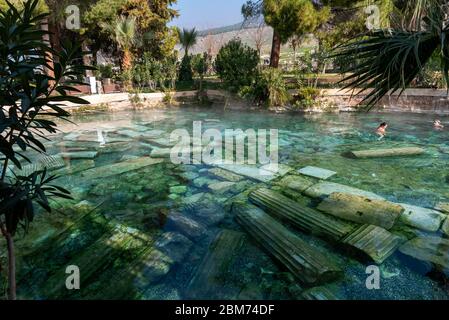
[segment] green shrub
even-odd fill
[[[441,71],[441,59],[436,52],[435,52],[423,68],[416,78],[413,84],[414,87],[423,88],[446,88],[443,74]]]
[[[297,93],[294,98],[295,102],[295,106],[301,108],[305,108],[312,107],[315,103],[317,98],[320,94],[320,90],[312,87],[301,87],[303,88],[299,88]]]
[[[109,78],[113,78],[114,74],[113,70],[113,66],[112,64],[109,64],[105,65],[99,65],[96,74],[97,77],[101,77],[103,79]]]
[[[198,54],[193,56],[192,59],[192,68],[195,74],[199,79],[198,89],[201,93],[203,90],[203,85],[204,77],[208,70],[210,65],[211,58],[206,51],[202,54]]]
[[[220,49],[215,62],[215,69],[218,75],[224,82],[227,87],[232,91],[238,92],[242,87],[251,85],[256,77],[258,71],[257,68],[259,61],[259,57],[257,51],[244,44],[239,40],[232,40]]]
[[[264,104],[270,107],[277,106],[282,106],[289,102],[290,98],[282,73],[279,69],[273,68],[269,68],[262,71],[252,85],[243,87],[240,91],[240,95],[252,98],[256,104],[260,105]]]
[[[169,56],[161,60],[156,60],[147,53],[145,53],[142,57],[137,60],[131,72],[132,79],[134,86],[141,90],[148,87],[151,91],[155,91],[159,87],[163,92],[167,86],[169,90],[174,88],[177,76],[177,60],[175,56]]]
[[[188,55],[185,55],[181,62],[179,73],[179,81],[182,81],[189,82],[193,81],[192,60],[192,57]]]

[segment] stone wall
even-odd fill
[[[373,110],[383,112],[402,112],[425,113],[449,114],[449,98],[446,90],[434,89],[406,89],[402,95],[395,93],[384,97],[376,106]],[[319,100],[326,105],[339,111],[354,111],[358,109],[357,105],[362,101],[366,94],[353,96],[351,91],[345,91],[337,89],[322,90]]]
[[[449,99],[446,90],[428,89],[408,89],[400,96],[396,93],[390,95],[383,98],[373,110],[381,112],[405,112],[422,113],[449,114]],[[345,91],[338,89],[323,89],[320,96],[317,100],[316,106],[303,110],[294,109],[287,107],[274,108],[269,111],[278,112],[296,111],[303,112],[353,112],[359,110],[358,104],[362,101],[364,95],[352,96],[351,91]],[[207,90],[207,96],[216,105],[225,109],[235,110],[242,109],[257,109],[253,106],[249,106],[247,101],[242,99],[237,96],[222,90]],[[84,96],[92,105],[107,104],[114,110],[124,109],[132,106],[129,100],[131,96],[127,93],[112,93],[110,94],[101,94]],[[165,106],[164,99],[166,93],[141,93],[139,96],[142,107],[156,107]],[[174,104],[191,103],[196,101],[197,95],[197,91],[171,92]],[[78,106],[74,104],[66,103],[66,107],[73,108]]]

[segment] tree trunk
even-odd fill
[[[51,52],[47,52],[46,60],[49,67],[49,68],[45,67],[45,72],[47,76],[54,78],[55,74],[54,73],[54,63],[53,56]],[[48,31],[48,18],[45,18],[42,23],[40,28],[44,31]],[[44,34],[43,39],[44,43],[48,46],[51,47],[50,38],[49,34]],[[54,82],[55,81],[51,81],[49,82],[50,86],[53,86]]]
[[[16,300],[16,280],[15,276],[16,272],[15,263],[15,257],[14,242],[11,234],[7,231],[6,227],[2,221],[0,221],[0,231],[2,235],[6,240],[8,255],[8,299],[12,300]],[[1,267],[0,270],[1,272]]]
[[[16,279],[15,274],[16,276],[15,255],[14,242],[12,237],[10,233],[6,231],[5,237],[7,242],[8,256],[8,298],[11,300],[16,300]]]
[[[51,43],[52,48],[59,53],[62,49],[61,42],[61,28],[56,22],[45,20],[48,24],[48,29],[51,33],[50,37],[49,35],[49,40]]]
[[[123,52],[122,65],[122,69],[123,71],[127,71],[131,69],[132,65],[132,56],[131,52],[127,49],[126,48]]]
[[[281,46],[281,40],[279,35],[277,31],[275,30],[274,29],[273,37],[271,54],[270,63],[270,67],[274,68],[278,68],[279,67],[279,63]]]
[[[88,66],[92,64],[93,57],[94,56],[90,57],[90,54],[83,53],[83,64],[86,66]],[[89,52],[89,50],[86,39],[84,39],[82,43],[82,48],[83,52]],[[86,76],[88,77],[93,76],[93,74],[92,70],[86,70]]]

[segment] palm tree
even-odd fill
[[[121,16],[118,20],[112,23],[108,24],[104,24],[103,27],[110,35],[111,39],[116,43],[118,47],[122,52],[121,67],[123,71],[127,71],[131,69],[133,61],[132,50],[133,46],[137,44],[136,19],[133,17],[127,17]]]
[[[188,54],[189,49],[194,46],[197,42],[198,34],[196,30],[194,28],[190,30],[183,28],[183,30],[179,32],[179,43],[181,44],[185,51],[185,56],[189,55]]]
[[[441,70],[444,76],[446,84],[449,84],[449,20],[445,14],[445,0],[411,0],[403,7],[398,8],[404,18],[391,29],[385,30],[377,30],[352,40],[336,48],[336,56],[343,57],[349,61],[355,61],[355,64],[343,71],[353,73],[342,80],[350,83],[344,88],[359,88],[358,94],[368,89],[371,90],[362,101],[370,109],[384,96],[391,92],[399,91],[401,95],[405,89],[420,73],[433,54],[437,54],[441,62]]]

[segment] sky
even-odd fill
[[[242,21],[241,6],[247,1],[243,0],[178,0],[177,5],[173,6],[180,12],[180,17],[172,21],[170,24],[183,28],[191,28],[196,27],[197,30],[202,30],[212,28],[221,27],[238,23]]]

